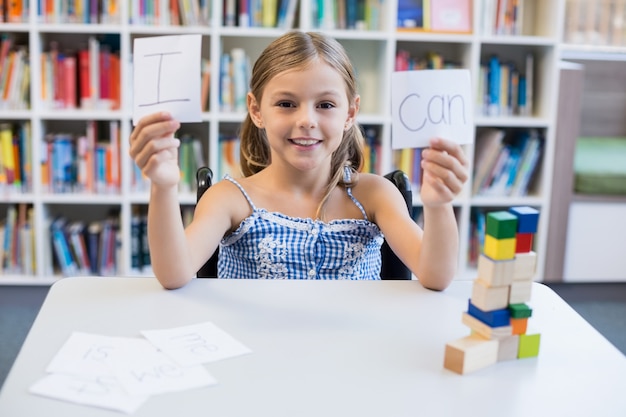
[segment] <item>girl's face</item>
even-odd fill
[[[252,94],[248,94],[248,106],[251,117],[256,126],[264,129],[271,149],[272,165],[279,164],[287,165],[302,171],[308,171],[320,168],[329,169],[332,154],[338,147],[343,137],[343,132],[353,125],[359,106],[359,96],[352,103],[348,100],[345,83],[341,75],[329,65],[318,60],[305,68],[285,71],[278,74],[267,83],[263,92],[262,100],[259,104]]]

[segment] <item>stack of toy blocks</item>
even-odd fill
[[[463,313],[462,322],[472,330],[470,335],[446,344],[444,367],[457,373],[464,374],[486,367],[500,361],[533,357],[537,356],[539,351],[540,334],[527,334],[527,326],[532,310],[527,304],[530,300],[534,273],[536,268],[536,254],[532,249],[533,237],[537,230],[539,212],[532,207],[513,207],[506,211],[491,212],[487,214],[484,247],[478,262],[478,276],[473,285],[472,293],[467,312]]]

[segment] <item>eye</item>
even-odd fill
[[[328,102],[324,102],[319,105],[320,108],[325,109],[331,109],[335,107],[333,103]]]
[[[295,107],[293,103],[286,101],[281,101],[276,104],[277,107],[286,108],[290,108]]]

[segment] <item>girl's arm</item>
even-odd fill
[[[407,211],[405,203],[397,189],[387,180],[383,178],[376,179],[378,183],[367,188],[376,190],[368,200],[368,206],[373,208],[373,217],[383,233],[390,247],[420,281],[423,286],[430,289],[441,290],[445,289],[455,276],[458,259],[459,236],[457,224],[452,204],[454,198],[461,190],[468,177],[468,165],[460,146],[449,141],[437,139],[431,141],[431,148],[422,152],[422,166],[424,170],[422,178],[421,196],[424,214],[424,231],[417,225]]]
[[[203,223],[208,227],[203,235],[197,224],[193,225],[189,232],[184,230],[178,198],[178,183],[180,179],[180,170],[178,164],[178,153],[179,141],[172,136],[180,124],[165,113],[157,113],[145,117],[139,122],[130,137],[130,155],[146,177],[150,179],[151,183],[148,213],[148,240],[152,266],[155,276],[165,288],[177,288],[189,282],[200,267],[213,252],[217,246],[220,237],[229,226],[225,225],[224,216],[205,220],[205,215],[202,222],[197,220],[198,216],[194,216],[194,223]],[[218,203],[212,205],[219,208]]]

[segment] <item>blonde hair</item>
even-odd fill
[[[352,64],[343,46],[336,40],[320,33],[312,32],[291,31],[274,40],[263,52],[253,66],[249,90],[260,104],[264,88],[272,78],[283,71],[305,67],[316,60],[320,60],[337,70],[343,77],[349,102],[353,105],[357,94],[357,85]],[[317,211],[317,217],[321,216],[325,204],[336,185],[353,186],[358,179],[357,173],[362,167],[364,156],[363,152],[364,140],[361,129],[356,122],[345,132],[340,145],[331,157],[331,174],[325,195]],[[264,130],[256,127],[248,113],[241,127],[240,138],[240,158],[241,170],[244,176],[249,176],[259,172],[271,163],[271,152]],[[344,176],[344,170],[347,166],[352,175]]]

